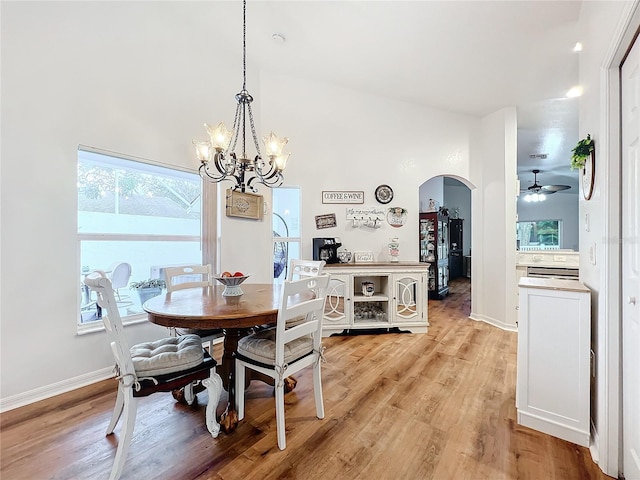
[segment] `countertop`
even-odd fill
[[[552,278],[522,277],[519,281],[518,286],[522,288],[533,288],[555,290],[579,292],[588,292],[590,291],[584,284],[577,280],[560,279]]]
[[[329,264],[325,265],[324,269],[339,268],[350,268],[383,267],[387,268],[392,267],[423,267],[427,268],[430,264],[425,262],[362,262],[358,263],[339,263]]]

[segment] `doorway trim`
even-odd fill
[[[640,24],[640,0],[636,0],[626,6],[609,50],[604,59],[602,70],[603,107],[601,111],[602,139],[602,150],[609,157],[609,167],[602,171],[607,194],[603,198],[604,202],[606,242],[604,244],[604,286],[601,292],[616,292],[616,295],[600,295],[604,307],[603,338],[598,342],[605,347],[605,359],[600,359],[598,370],[605,373],[597,379],[598,407],[598,424],[596,430],[595,456],[603,472],[617,478],[622,465],[621,414],[620,403],[622,399],[621,370],[621,301],[621,194],[622,188],[620,171],[622,167],[620,145],[621,128],[620,81],[620,66],[634,40]]]

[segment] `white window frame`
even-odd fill
[[[81,247],[83,241],[103,241],[107,240],[120,241],[175,241],[200,242],[203,263],[211,263],[215,266],[216,254],[215,243],[217,222],[215,186],[203,181],[201,188],[202,202],[200,235],[157,235],[133,234],[77,233],[77,255],[76,272],[81,271]],[[137,163],[198,175],[198,170],[135,157],[128,155],[81,145],[77,149],[87,152],[94,153]],[[94,321],[82,324],[79,313],[77,320],[77,334],[81,335],[105,330],[102,321]],[[146,314],[140,313],[123,318],[123,325],[141,324],[148,321]],[[76,304],[81,304],[81,294],[79,291]],[[76,231],[79,229],[76,223]]]

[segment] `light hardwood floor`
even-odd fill
[[[193,407],[176,404],[170,394],[157,394],[140,400],[133,442],[124,468],[123,479],[331,479],[445,479],[536,479],[608,479],[592,461],[588,449],[516,425],[515,395],[516,335],[467,318],[470,308],[469,280],[463,279],[453,282],[451,295],[442,301],[429,301],[430,332],[423,335],[400,334],[360,335],[329,338],[325,340],[327,363],[323,367],[326,418],[316,420],[310,375],[301,371],[296,390],[286,395],[287,450],[281,452],[277,449],[273,388],[254,382],[247,392],[246,417],[235,433],[212,438],[204,426],[204,392],[198,395],[200,403]],[[110,380],[3,414],[1,418],[1,459],[0,476],[3,480],[26,479],[108,479],[120,431],[108,438],[104,434],[115,401],[115,382]]]

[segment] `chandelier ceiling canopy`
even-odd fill
[[[232,190],[244,192],[248,189],[253,192],[257,192],[255,184],[260,183],[272,188],[282,185],[284,178],[283,173],[290,153],[282,153],[289,138],[278,138],[274,132],[270,132],[263,140],[268,160],[264,160],[261,153],[251,108],[253,98],[246,88],[246,0],[243,0],[243,81],[242,90],[235,96],[237,104],[232,130],[228,130],[222,122],[214,126],[205,123],[204,125],[209,137],[206,141],[193,140],[197,157],[200,161],[199,173],[202,178],[214,182],[229,180],[236,182]],[[246,132],[248,122],[256,153],[252,159],[248,156],[246,150]],[[238,139],[241,144],[241,155],[236,154]]]

